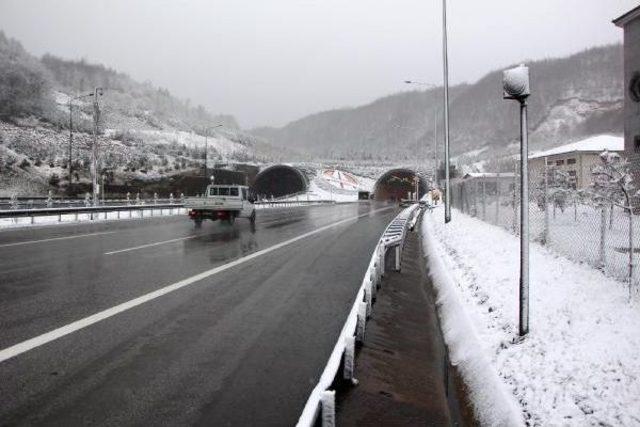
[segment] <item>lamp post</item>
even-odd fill
[[[98,195],[99,191],[98,182],[97,157],[99,124],[100,112],[98,100],[98,97],[103,95],[103,89],[99,87],[95,87],[93,95],[94,109],[94,131],[93,129],[94,136],[92,148],[92,163],[91,167],[92,183],[93,204],[95,207],[98,203]]]
[[[205,179],[209,180],[208,173],[208,134],[210,130],[224,126],[221,124],[219,124],[214,126],[205,128],[204,132],[205,134],[205,148],[204,169],[204,173]]]
[[[443,35],[443,87],[444,97],[443,101],[444,125],[444,151],[445,173],[445,215],[444,220],[446,224],[451,221],[451,204],[450,181],[450,159],[449,136],[449,106],[448,83],[448,54],[447,39],[446,0],[443,0],[443,21],[442,25]]]
[[[94,96],[94,93],[90,93],[86,94],[73,97],[69,97],[68,103],[69,113],[69,153],[68,168],[68,172],[69,190],[72,182],[72,155],[73,133],[73,128],[72,111],[73,101],[88,97]]]
[[[528,67],[521,65],[503,72],[503,98],[517,100],[520,104],[520,137],[521,141],[520,160],[520,188],[521,194],[520,217],[520,266],[519,289],[519,335],[524,337],[529,331],[529,203],[528,180],[528,145],[527,122],[527,99],[530,94],[529,71]]]
[[[438,182],[438,111],[436,108],[433,112],[433,173],[432,171],[434,188]],[[439,86],[432,83],[427,83],[414,80],[405,80],[405,84],[424,86],[428,89],[433,89]]]
[[[434,112],[434,165],[432,175],[433,173],[433,182],[435,187],[437,184],[437,172],[438,158],[437,151],[438,153],[437,146],[437,118],[438,114],[437,109]],[[431,83],[427,83],[419,81],[409,80],[405,80],[404,83],[407,84],[418,85],[427,87],[429,89],[435,88],[438,86]]]

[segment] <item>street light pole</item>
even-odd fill
[[[444,151],[445,173],[445,216],[444,220],[446,224],[451,221],[451,204],[450,181],[450,158],[449,135],[449,105],[448,82],[448,56],[447,39],[446,0],[443,0],[443,78],[444,100],[443,113],[444,111]]]
[[[224,126],[221,124],[219,124],[212,127],[207,127],[204,132],[205,134],[205,143],[204,164],[204,176],[206,180],[209,180],[208,173],[208,134],[211,129],[213,129]]]
[[[72,182],[72,156],[73,134],[73,130],[72,111],[73,101],[78,100],[85,97],[94,96],[93,92],[88,94],[72,97],[70,96],[68,101],[69,115],[69,153],[68,168],[68,172],[69,190]]]
[[[528,144],[527,121],[527,99],[530,94],[529,73],[528,67],[522,65],[503,72],[503,98],[517,100],[520,105],[520,187],[521,191],[520,204],[520,266],[519,289],[519,335],[522,337],[529,333],[529,200],[528,177]]]
[[[438,154],[437,143],[437,111],[438,110],[434,111],[434,158],[433,179],[433,183],[435,188],[437,188],[438,183],[437,183],[438,161],[438,157],[437,152]]]
[[[98,96],[102,96],[102,88],[96,87],[93,94],[94,98],[94,135],[92,149],[92,164],[91,168],[92,176],[92,184],[93,204],[95,207],[98,203],[98,195],[99,191],[98,184],[98,180],[97,173],[98,175],[97,164],[97,158],[99,123],[99,118],[100,112],[98,100]]]
[[[529,331],[529,200],[528,177],[528,144],[527,121],[527,107],[526,98],[520,100],[520,124],[521,150],[520,154],[521,158],[521,171],[520,175],[521,191],[521,204],[520,208],[521,216],[520,249],[521,253],[520,260],[520,271],[519,290],[521,302],[519,312],[519,332],[520,336],[526,335]]]
[[[434,183],[436,182],[437,178],[436,179],[437,165],[437,109],[434,112],[434,170],[433,179]],[[427,87],[427,89],[432,89],[437,87],[437,85],[431,83],[427,83],[419,81],[409,80],[405,80],[404,83],[407,84],[418,85]],[[416,141],[417,145],[416,152],[419,153],[419,140]],[[416,173],[417,175],[418,166],[416,163]],[[418,156],[416,153],[416,162],[418,162]]]
[[[72,102],[73,98],[69,97],[68,107],[69,109],[69,145],[68,168],[68,191],[71,192],[72,176],[72,154],[73,134],[72,111]]]

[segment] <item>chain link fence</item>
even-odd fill
[[[638,289],[639,275],[634,271],[640,251],[640,222],[637,217],[639,204],[635,195],[628,204],[597,196],[592,190],[593,185],[577,189],[575,178],[545,163],[544,167],[530,170],[529,187],[529,198],[530,236],[532,240],[572,260],[585,263],[603,271],[607,275],[628,283],[631,289]],[[519,235],[520,183],[519,172],[515,163],[513,172],[468,174],[465,178],[452,182],[452,205],[464,213],[505,229],[516,235]],[[629,176],[637,181],[640,175],[640,157],[629,162]]]

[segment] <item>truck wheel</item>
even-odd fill
[[[200,218],[194,220],[194,224],[196,228],[200,228],[202,225],[202,219]]]

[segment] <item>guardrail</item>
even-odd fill
[[[263,200],[265,201],[256,202],[255,204],[256,206],[279,207],[289,207],[310,205],[327,204],[335,204],[336,202],[332,200],[297,200],[299,201],[291,200],[287,201],[281,200],[277,200],[271,201]]]
[[[183,202],[165,203],[161,203],[154,201],[147,204],[130,204],[86,206],[44,207],[30,208],[0,209],[0,219],[5,218],[13,219],[24,218],[30,218],[30,223],[34,225],[36,217],[53,216],[58,216],[58,222],[62,222],[63,215],[74,215],[77,222],[79,214],[91,214],[89,220],[99,219],[101,214],[104,214],[103,219],[107,219],[107,213],[112,212],[117,212],[117,219],[121,219],[121,212],[128,212],[128,218],[133,218],[132,212],[137,210],[140,214],[140,218],[145,218],[145,211],[150,211],[149,217],[154,217],[154,211],[160,210],[160,216],[164,215],[164,210],[170,210],[169,214],[173,214],[173,210],[179,208],[184,208]],[[323,204],[332,204],[336,202],[329,200],[322,200],[308,201],[304,200],[296,201],[279,201],[262,201],[254,203],[257,208],[282,207],[288,207]]]
[[[62,215],[74,214],[76,222],[78,219],[78,215],[82,213],[87,213],[91,214],[90,220],[95,219],[94,215],[98,218],[101,213],[104,213],[104,219],[107,219],[107,212],[118,212],[117,218],[120,219],[120,213],[127,210],[131,219],[133,211],[139,211],[141,216],[144,217],[144,210],[150,210],[153,217],[153,210],[160,210],[160,215],[164,215],[164,210],[169,209],[172,215],[173,209],[185,207],[182,203],[170,203],[168,204],[123,205],[115,206],[94,206],[45,208],[0,210],[0,218],[14,218],[14,219],[27,217],[31,218],[31,223],[34,223],[35,217],[50,216],[58,216],[58,222],[62,222]]]
[[[355,344],[364,342],[366,321],[370,316],[376,295],[382,284],[382,278],[385,272],[385,261],[387,252],[390,248],[395,248],[395,270],[400,270],[400,257],[405,238],[407,228],[414,226],[419,210],[420,205],[416,204],[406,208],[388,225],[377,244],[351,310],[344,325],[337,342],[316,387],[312,390],[297,424],[298,427],[310,427],[315,425],[320,414],[322,427],[335,426],[335,390],[330,390],[331,386],[342,368],[342,378],[357,385],[354,375],[355,367]]]

